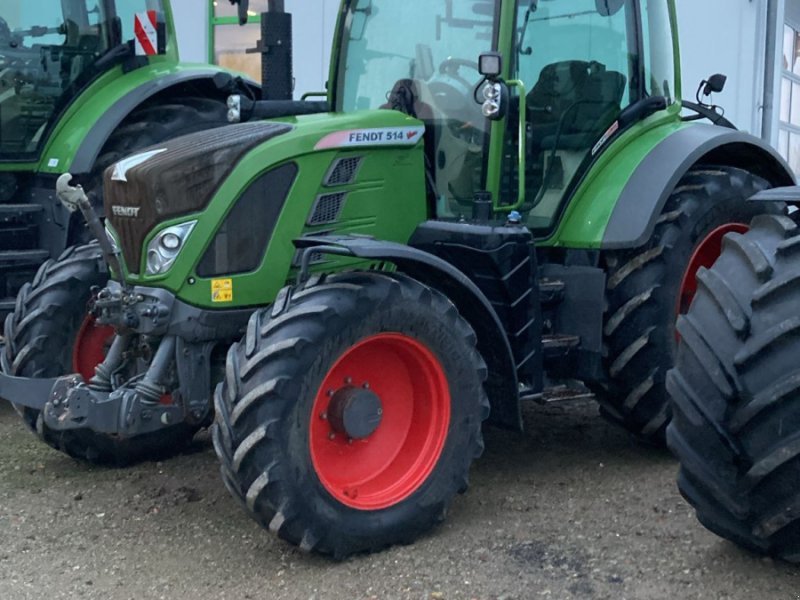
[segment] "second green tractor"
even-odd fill
[[[483,422],[520,431],[523,404],[594,393],[605,416],[648,442],[662,445],[671,416],[665,383],[680,341],[675,319],[689,308],[698,286],[697,273],[718,259],[725,235],[743,233],[754,216],[783,212],[782,204],[747,202],[754,193],[795,183],[792,173],[777,153],[757,138],[736,130],[705,102],[682,103],[674,3],[631,0],[343,0],[325,101],[260,101],[234,93],[228,101],[232,126],[159,144],[108,168],[104,186],[106,229],[98,243],[69,249],[59,260],[48,262],[22,291],[6,327],[0,395],[16,405],[28,424],[49,444],[75,457],[114,464],[177,450],[211,421],[224,484],[260,524],[294,545],[339,557],[411,541],[442,520],[455,495],[467,489],[470,464],[483,450]],[[263,49],[286,48],[292,23],[274,0],[265,21]],[[65,177],[59,189],[66,204],[82,207],[96,231],[100,223]],[[710,77],[702,92],[720,91],[723,78]]]

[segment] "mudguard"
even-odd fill
[[[606,249],[634,248],[643,245],[653,233],[658,218],[665,204],[680,180],[692,167],[699,164],[722,165],[742,168],[768,180],[774,186],[794,185],[795,179],[789,166],[776,150],[760,139],[746,133],[712,125],[697,124],[679,130],[663,140],[642,160],[625,186],[615,206],[605,231],[601,248]]]
[[[73,158],[70,170],[73,174],[86,173],[91,171],[102,148],[114,131],[130,113],[146,101],[158,94],[182,84],[191,83],[206,82],[213,86],[213,77],[219,73],[219,69],[210,68],[177,71],[149,81],[135,88],[116,102],[98,118],[82,141]],[[225,94],[220,92],[220,98],[224,99]]]
[[[478,339],[477,346],[489,369],[489,378],[486,383],[486,389],[491,405],[490,424],[521,432],[522,422],[518,380],[511,346],[499,318],[491,304],[483,293],[466,275],[444,260],[427,252],[402,244],[361,237],[341,236],[308,236],[293,241],[299,250],[308,250],[304,255],[304,269],[308,264],[308,259],[313,251],[354,257],[371,261],[388,261],[396,265],[399,271],[444,294],[455,304],[461,314],[475,330]]]

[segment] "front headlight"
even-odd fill
[[[153,238],[148,245],[146,271],[147,275],[160,275],[169,270],[177,258],[187,239],[198,221],[193,221],[186,223],[166,228]]]

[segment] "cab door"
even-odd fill
[[[508,50],[510,79],[520,82],[511,104],[525,102],[524,110],[511,110],[500,135],[494,136],[493,143],[502,145],[496,155],[502,155],[497,196],[508,204],[514,202],[525,223],[539,235],[545,235],[555,227],[566,203],[582,176],[619,127],[617,120],[623,110],[645,96],[645,75],[639,2],[632,0],[516,0],[513,17],[513,39]],[[520,172],[519,152],[525,153],[524,173]],[[669,95],[669,90],[656,89],[655,85],[648,92]],[[521,128],[519,114],[524,114]]]

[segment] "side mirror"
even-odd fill
[[[727,76],[723,74],[714,74],[707,80],[703,82],[705,86],[703,90],[703,95],[708,96],[714,93],[720,93],[724,90],[727,80]]]

